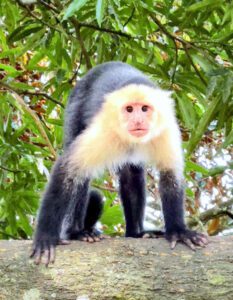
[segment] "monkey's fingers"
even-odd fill
[[[50,260],[50,250],[48,249],[46,249],[43,254],[44,262],[45,266],[48,267]]]
[[[192,237],[192,242],[196,245],[202,247],[206,247],[208,245],[209,241],[207,236],[203,234],[197,233],[196,235]]]
[[[47,268],[50,263],[54,263],[55,259],[55,248],[54,246],[50,246],[49,248],[45,250],[43,254],[44,262],[44,263]]]
[[[38,265],[41,263],[41,259],[42,257],[43,251],[41,247],[37,248],[35,253],[34,256],[34,262],[37,266]]]
[[[170,246],[172,250],[175,248],[177,243],[177,239],[172,241],[171,242]]]
[[[196,251],[195,245],[192,243],[191,239],[187,238],[182,238],[182,240],[181,241],[191,249],[191,250]]]
[[[36,248],[33,248],[30,253],[29,256],[31,258],[33,258],[34,257],[36,252]]]

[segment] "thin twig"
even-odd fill
[[[72,23],[75,28],[76,36],[80,44],[81,49],[85,59],[87,68],[88,70],[92,68],[92,66],[87,50],[86,50],[84,42],[82,38],[80,28],[80,24],[76,18],[72,17],[70,19]]]
[[[131,13],[131,14],[128,19],[123,25],[124,28],[132,19],[134,15],[135,11],[135,7],[134,7]]]
[[[21,92],[17,91],[17,93],[25,95],[30,95],[41,96],[53,102],[58,105],[59,105],[63,108],[64,108],[64,104],[58,101],[50,96],[44,92],[37,92],[23,91]]]
[[[178,48],[175,40],[172,42],[174,42],[175,48],[175,64],[174,71],[172,75],[171,82],[171,87],[173,86],[175,78],[177,68],[178,62]]]
[[[77,76],[82,63],[83,54],[82,51],[80,57],[79,62],[79,66],[78,67],[71,78],[68,80],[68,83],[72,84],[73,81],[76,77]]]
[[[45,2],[47,1],[42,0],[38,0],[39,2],[40,3],[45,6],[49,9],[54,11],[55,12],[59,14],[61,12],[59,10],[50,3]]]
[[[129,34],[126,33],[121,31],[118,31],[106,28],[99,27],[95,25],[81,22],[79,23],[80,27],[85,27],[93,29],[99,31],[113,34],[117,35],[131,39],[134,38],[134,37]]]
[[[187,48],[187,45],[185,44],[183,44],[186,55],[188,58],[190,62],[196,73],[205,86],[207,85],[207,84],[206,80],[205,80],[196,66],[193,61],[191,57]]]

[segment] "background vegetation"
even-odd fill
[[[187,181],[186,196],[186,205],[189,225],[204,227],[211,235],[233,227],[233,215],[231,211],[233,203],[232,145],[233,139],[233,67],[233,1],[213,0],[142,1],[136,0],[74,0],[70,1],[46,0],[0,0],[0,173],[0,238],[27,238],[31,236],[34,221],[40,197],[48,178],[49,171],[56,157],[62,150],[64,109],[69,94],[77,79],[83,76],[89,69],[97,64],[112,60],[124,61],[140,69],[163,87],[172,90],[182,131],[186,161],[185,177]],[[110,233],[121,232],[123,227],[123,218],[116,191],[116,178],[107,173],[102,179],[95,181],[93,185],[101,189],[106,198],[104,214],[102,220],[105,230]],[[150,195],[158,200],[156,173],[148,169],[148,190]],[[155,200],[155,210],[148,210],[148,214],[152,219],[157,215],[160,225],[160,215],[157,210],[159,202]]]

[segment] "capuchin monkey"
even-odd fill
[[[108,62],[94,68],[78,82],[71,95],[66,109],[64,153],[56,162],[42,202],[38,218],[38,222],[31,255],[38,265],[42,260],[47,265],[55,260],[55,247],[60,243],[64,243],[68,240],[75,239],[91,242],[99,241],[101,237],[99,232],[95,229],[95,225],[101,214],[103,204],[101,195],[96,191],[89,191],[89,183],[91,179],[99,175],[106,169],[115,171],[119,176],[119,191],[124,210],[126,225],[126,237],[140,238],[145,236],[143,225],[145,206],[145,165],[149,164],[155,167],[160,173],[159,187],[165,224],[165,237],[170,242],[172,250],[179,240],[194,250],[196,245],[203,247],[208,243],[207,237],[203,234],[187,229],[184,220],[183,157],[181,143],[181,136],[175,115],[173,103],[169,92],[163,91],[138,70],[127,64],[119,62]],[[153,231],[148,235],[153,238]]]

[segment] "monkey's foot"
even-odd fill
[[[165,236],[165,232],[161,230],[147,230],[143,231],[140,235],[142,235],[139,237],[146,238],[158,238],[163,237]]]
[[[172,249],[174,249],[177,243],[177,242],[181,242],[188,246],[188,247],[194,251],[196,250],[196,246],[202,247],[206,247],[208,243],[209,243],[208,238],[205,234],[199,233],[198,232],[186,229],[184,229],[184,230],[180,232],[166,233],[165,235],[166,239],[170,242],[171,248]]]
[[[93,229],[89,230],[84,230],[76,233],[72,233],[70,238],[74,240],[78,240],[91,243],[98,242],[102,240],[104,238],[100,231],[99,231],[96,229]]]

